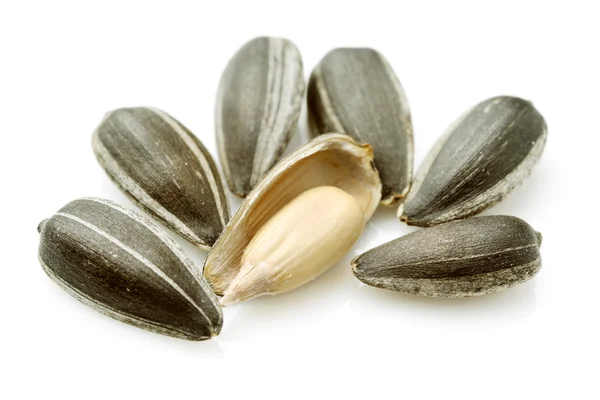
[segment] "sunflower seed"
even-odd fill
[[[358,279],[369,285],[390,290],[433,297],[457,297],[481,295],[509,288],[526,281],[533,277],[541,267],[539,248],[541,243],[541,234],[537,233],[525,222],[515,217],[505,216],[486,216],[451,222],[420,230],[377,247],[361,255],[352,261],[353,272]]]
[[[139,206],[149,212],[161,222],[193,243],[208,250],[214,243],[229,219],[229,206],[217,168],[209,153],[197,138],[186,128],[171,116],[158,109],[140,107],[118,109],[108,113],[93,135],[93,149],[98,161],[115,184]]]
[[[266,294],[275,295],[292,290],[314,279],[340,260],[361,235],[365,225],[363,210],[355,198],[344,190],[331,186],[320,186],[305,191],[289,203],[267,221],[255,235],[245,249],[242,257],[240,271],[225,292],[220,304],[229,305]]]
[[[73,201],[65,206],[49,219],[42,222],[38,228],[40,232],[39,259],[44,270],[55,282],[78,300],[104,314],[121,321],[144,329],[171,336],[191,340],[202,340],[218,334],[222,325],[222,312],[216,297],[182,249],[155,224],[136,213],[125,209],[107,200],[88,198]]]
[[[489,99],[477,105],[456,121],[438,141],[428,155],[419,169],[411,190],[404,204],[399,207],[398,214],[399,218],[410,225],[427,226],[462,218],[476,214],[498,202],[523,182],[542,153],[547,135],[546,123],[540,113],[533,107],[532,103],[519,98],[503,96]]]
[[[228,289],[241,273],[245,263],[244,255],[254,237],[262,231],[262,238],[278,232],[277,223],[271,223],[279,212],[294,202],[297,198],[311,189],[324,186],[335,187],[354,197],[362,211],[364,222],[368,221],[378,206],[381,194],[381,183],[373,162],[373,153],[370,145],[357,143],[350,137],[344,134],[325,134],[313,139],[288,155],[271,170],[267,174],[244,200],[206,258],[203,270],[203,274],[215,292],[223,296]],[[302,232],[287,232],[294,237],[288,239],[299,243],[298,236],[302,237]],[[315,206],[317,219],[328,219],[320,214],[322,208]],[[313,237],[318,236],[318,230],[313,226]],[[269,233],[265,234],[264,230],[266,225],[270,225]],[[280,229],[285,230],[291,228],[284,224]],[[331,207],[344,207],[340,204]],[[340,198],[336,195],[332,200]],[[329,221],[335,225],[336,221]]]
[[[332,132],[346,133],[359,142],[368,143],[374,148],[375,162],[382,181],[382,204],[389,205],[404,198],[409,189],[413,167],[413,138],[411,117],[407,100],[399,81],[385,58],[375,50],[364,48],[340,48],[332,51],[325,56],[313,71],[309,80],[307,96],[311,133],[314,135]]]
[[[296,128],[305,87],[302,63],[299,52],[293,43],[286,39],[270,37],[259,37],[245,44],[233,57],[227,66],[221,78],[216,104],[216,133],[220,159],[228,186],[235,195],[245,197],[267,172],[277,163]]]

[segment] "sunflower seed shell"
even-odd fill
[[[154,223],[134,212],[123,208],[107,200],[89,198],[76,200],[66,205],[53,216],[40,224],[39,260],[44,270],[55,282],[78,300],[102,313],[125,323],[162,334],[190,340],[204,340],[219,333],[222,325],[222,312],[216,297],[182,249]]]
[[[284,250],[287,266],[295,264],[289,262],[289,258],[310,258],[312,251],[298,255],[297,251],[302,247],[300,241],[313,250],[310,241],[325,231],[329,232],[326,227],[315,228],[318,224],[314,222],[308,228],[311,235],[300,229],[292,234],[288,225],[295,212],[283,219],[288,223],[277,223],[277,214],[309,190],[322,186],[338,188],[354,198],[362,211],[363,225],[367,222],[379,204],[381,192],[381,183],[377,172],[373,164],[373,153],[369,144],[358,144],[350,137],[344,134],[326,134],[315,138],[282,159],[259,183],[244,200],[207,257],[204,265],[203,274],[215,292],[220,295],[225,294],[234,280],[241,281],[238,277],[242,272],[246,259],[244,255],[254,238],[258,235],[268,239],[260,242],[268,242],[272,245],[278,244],[280,238],[287,237],[290,242],[281,246],[278,251]],[[329,226],[336,225],[345,232],[339,235],[347,235],[348,226],[342,227],[347,221],[342,224],[318,215],[332,207],[329,203],[322,211],[318,204],[313,204],[314,215],[299,219],[312,221],[314,217]],[[340,202],[348,203],[337,195],[328,200],[347,210]],[[280,272],[287,272],[284,264],[278,266]],[[265,232],[261,229],[267,225],[272,227]],[[298,240],[299,235],[308,240]],[[337,210],[331,214],[336,215],[341,210]]]
[[[308,86],[307,97],[310,127],[313,135],[334,132],[346,133],[359,142],[370,144],[374,148],[375,161],[382,183],[382,204],[389,205],[403,198],[408,193],[413,171],[413,135],[411,117],[408,102],[398,79],[386,59],[377,51],[367,48],[340,48],[332,51],[326,55],[312,72]]]
[[[260,180],[279,160],[296,128],[305,87],[301,56],[294,44],[287,39],[271,37],[259,37],[245,44],[233,57],[228,64],[221,78],[217,97],[215,118],[216,124],[216,134],[220,159],[228,186],[235,195],[244,198]]]
[[[503,96],[489,99],[477,105],[456,121],[438,141],[429,153],[420,167],[410,192],[404,204],[399,207],[398,214],[399,218],[410,225],[429,226],[474,215],[492,206],[518,187],[529,174],[542,153],[546,141],[547,133],[546,123],[541,115],[530,102],[519,98]]]
[[[539,250],[541,242],[541,235],[535,231],[525,222],[515,217],[507,216],[485,216],[447,223],[424,229],[399,238],[375,248],[361,255],[352,261],[353,274],[361,281],[372,286],[407,293],[435,297],[455,297],[474,296],[494,292],[512,287],[532,278],[541,269],[541,260]]]
[[[147,211],[168,227],[202,248],[210,249],[229,220],[229,206],[217,168],[210,154],[198,139],[183,125],[165,112],[153,108],[139,107],[118,109],[108,113],[93,135],[93,149],[98,161],[115,184],[139,206]]]

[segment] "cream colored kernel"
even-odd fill
[[[322,186],[307,190],[295,198],[263,225],[247,246],[242,257],[242,266],[239,273],[224,294],[222,304],[232,304],[266,294],[278,294],[292,290],[315,278],[340,260],[360,236],[364,227],[364,215],[361,207],[353,196],[338,188],[330,186]]]

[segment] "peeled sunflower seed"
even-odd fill
[[[38,228],[40,232],[39,259],[43,268],[50,278],[75,298],[103,314],[132,325],[162,334],[189,340],[203,340],[219,334],[222,326],[222,311],[216,297],[182,249],[154,223],[134,212],[123,208],[109,201],[95,198],[86,198],[70,202],[50,218],[42,222]]]
[[[421,230],[399,238],[375,248],[359,256],[352,261],[353,274],[361,281],[372,286],[406,293],[436,297],[455,297],[474,296],[494,292],[512,287],[532,278],[541,269],[541,260],[539,250],[541,243],[541,235],[535,231],[525,222],[519,218],[508,216],[485,216],[450,222]]]
[[[340,48],[329,52],[314,69],[309,80],[307,95],[309,118],[311,133],[315,135],[331,132],[341,132],[349,135],[359,142],[368,143],[373,146],[376,164],[382,183],[382,204],[390,205],[405,197],[410,187],[413,169],[413,133],[409,107],[406,97],[398,79],[386,59],[377,51],[367,48]]]
[[[259,37],[248,42],[232,57],[221,78],[216,103],[216,135],[220,158],[227,184],[233,193],[244,198],[267,172],[277,163],[296,128],[305,87],[301,57],[299,51],[291,41],[282,38],[266,37]]]
[[[519,98],[504,96],[489,99],[480,103],[459,118],[437,142],[424,160],[417,174],[411,190],[404,204],[399,207],[398,214],[400,219],[410,225],[429,226],[474,215],[490,207],[502,199],[517,187],[529,174],[542,153],[547,138],[547,128],[544,119],[531,103]]]
[[[243,253],[240,271],[225,292],[221,302],[224,306],[267,294],[274,295],[292,290],[315,278],[340,260],[356,241],[362,233],[365,223],[362,209],[354,197],[342,190],[332,186],[322,186],[307,190],[290,202],[266,222],[253,237]]]
[[[339,134],[328,134],[315,138],[280,161],[248,195],[215,244],[204,265],[204,275],[217,294],[225,294],[224,303],[239,301],[265,292],[276,293],[292,289],[317,275],[335,258],[338,252],[343,252],[355,231],[356,210],[345,194],[330,188],[309,194],[310,189],[325,186],[337,188],[354,198],[362,213],[362,226],[368,221],[379,203],[381,192],[381,183],[373,162],[372,148],[366,144],[360,145],[347,135]],[[270,269],[272,275],[264,279],[274,281],[264,288],[255,276],[255,287],[251,289],[243,276],[249,271],[248,264],[258,265],[263,260],[277,265]],[[320,243],[315,243],[309,236],[321,237],[326,232],[332,233],[329,240],[341,242],[322,248]],[[310,267],[303,264],[302,257],[327,262]],[[315,230],[319,227],[318,233],[309,234],[311,228],[305,223],[312,223]],[[297,250],[301,248],[308,249],[302,255]],[[342,231],[330,232],[337,225]],[[326,227],[316,223],[322,219]],[[256,272],[265,272],[261,265]],[[307,204],[315,204],[310,211]],[[331,219],[336,214],[340,220]],[[283,239],[287,234],[289,242]],[[302,276],[297,272],[302,269]]]
[[[149,212],[160,221],[196,245],[209,250],[229,219],[229,206],[217,168],[210,154],[197,138],[183,125],[165,112],[154,108],[139,107],[118,109],[108,113],[93,134],[93,149],[98,161],[115,184],[139,206]]]

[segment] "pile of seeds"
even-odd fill
[[[222,76],[216,103],[216,132],[221,164],[230,191],[245,199],[231,219],[227,198],[219,172],[209,152],[184,125],[160,109],[130,108],[109,111],[93,134],[93,152],[106,173],[131,200],[171,230],[209,252],[202,273],[168,235],[152,221],[105,199],[85,198],[72,201],[40,225],[39,259],[46,273],[75,298],[116,319],[158,333],[191,340],[207,339],[221,332],[222,307],[263,295],[287,292],[311,281],[341,259],[357,240],[379,204],[398,207],[398,218],[407,224],[428,227],[379,246],[352,260],[353,275],[368,285],[418,295],[444,297],[475,296],[508,288],[532,278],[541,267],[540,253],[541,235],[519,218],[508,216],[471,217],[501,200],[527,177],[545,147],[546,122],[530,102],[514,97],[498,97],[482,101],[460,117],[434,145],[413,180],[413,131],[407,98],[389,63],[376,50],[353,48],[331,50],[313,70],[306,91],[311,140],[282,159],[283,152],[296,129],[305,88],[301,58],[297,48],[288,40],[263,36],[246,43],[232,58]]]

